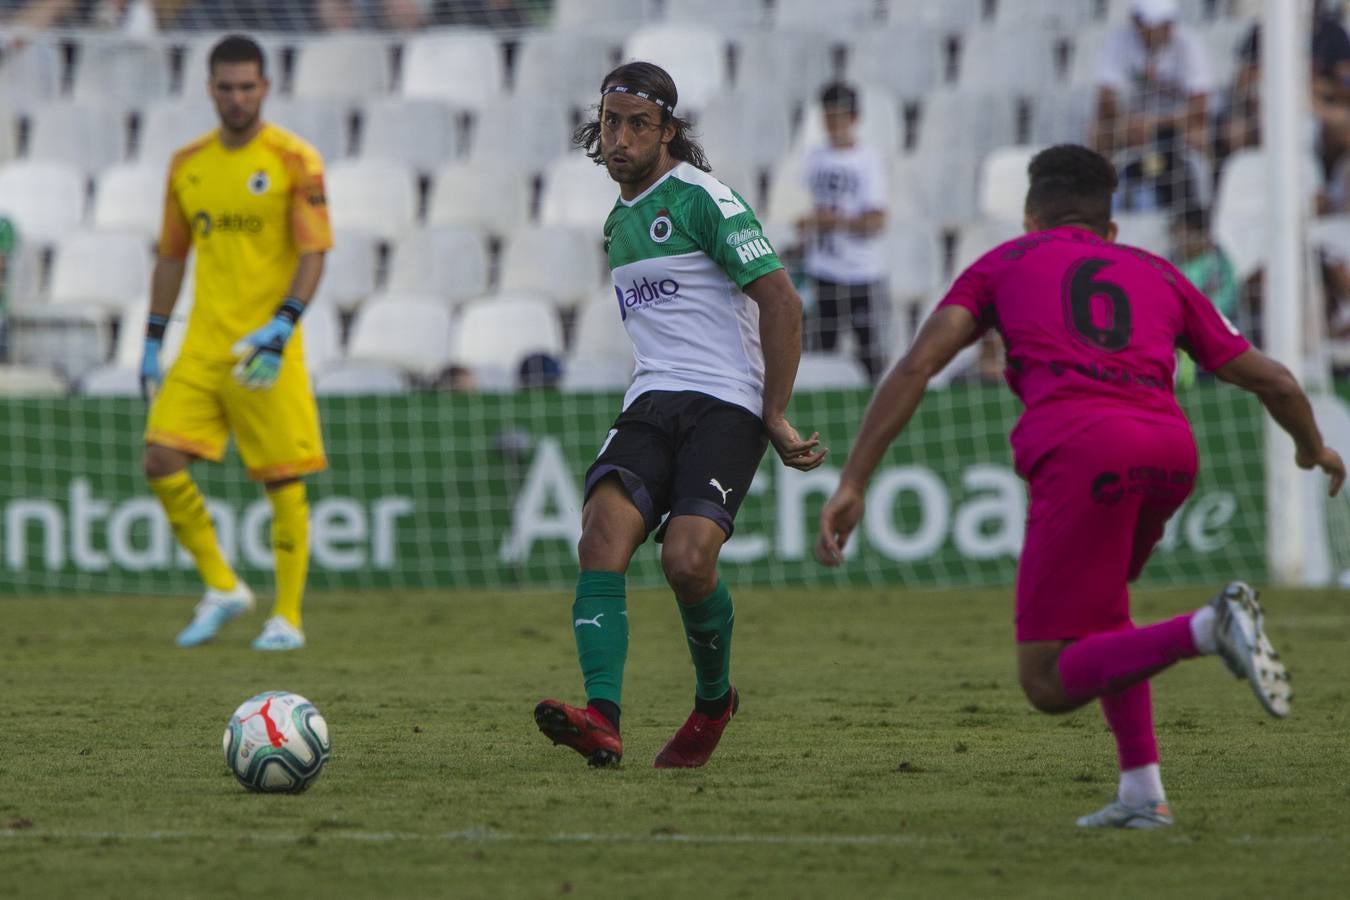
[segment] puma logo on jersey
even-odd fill
[[[756,259],[774,253],[773,249],[766,238],[761,237],[742,244],[735,249],[741,264],[746,264]]]
[[[723,488],[717,478],[711,478],[709,481],[709,485],[713,487],[721,494],[724,506],[728,496],[735,488]]]
[[[574,628],[584,625],[592,625],[598,628],[602,627],[599,621],[604,615],[604,613],[597,614],[593,619],[576,618],[574,622]]]

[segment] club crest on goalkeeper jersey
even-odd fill
[[[752,210],[738,194],[711,175],[682,162],[640,196],[628,202],[620,198],[605,223],[604,234],[619,314],[634,345],[636,369],[623,405],[626,409],[638,396],[650,390],[699,391],[761,415],[764,363],[760,342],[758,306],[741,291],[746,284],[782,266]]]
[[[332,244],[320,154],[304,140],[269,123],[247,144],[234,150],[224,147],[214,130],[177,151],[169,166],[159,255],[182,260],[192,248],[196,254],[194,299],[182,354],[210,359],[229,359],[234,342],[269,321],[288,290],[301,254],[327,250]],[[301,352],[299,339],[288,342],[287,352]]]

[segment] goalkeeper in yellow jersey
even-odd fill
[[[191,623],[176,637],[179,647],[197,646],[213,638],[223,624],[254,606],[254,596],[224,558],[204,502],[186,467],[195,459],[220,460],[231,432],[251,478],[263,484],[272,507],[276,582],[275,609],[252,647],[261,650],[291,650],[305,646],[300,611],[309,558],[309,513],[302,476],[327,468],[317,412],[304,362],[299,320],[320,279],[331,240],[320,155],[300,138],[261,119],[261,108],[269,88],[262,51],[252,39],[236,35],[221,39],[209,56],[209,89],[219,117],[219,127],[182,148],[170,163],[141,372],[142,390],[151,403],[145,437],[144,471],[180,542],[190,552],[207,588]],[[189,249],[196,251],[195,293],[184,342],[176,362],[165,378],[159,361],[165,330],[182,283]]]

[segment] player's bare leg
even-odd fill
[[[181,647],[193,647],[209,641],[226,622],[253,608],[254,600],[252,593],[236,575],[224,557],[202,495],[186,470],[194,457],[185,451],[153,443],[145,447],[143,466],[149,485],[159,500],[178,540],[191,555],[207,589],[195,610],[192,622],[179,633],[175,642]]]
[[[645,519],[629,497],[617,474],[610,474],[594,486],[582,511],[582,536],[578,545],[580,571],[571,618],[588,701],[586,707],[576,707],[554,699],[545,699],[535,706],[535,721],[541,732],[556,744],[566,745],[585,757],[592,767],[617,765],[624,754],[619,729],[622,682],[629,636],[626,602],[625,574],[633,553],[646,536]]]
[[[702,516],[685,515],[670,519],[662,549],[662,569],[679,602],[686,638],[696,672],[695,708],[682,726],[660,751],[653,764],[658,768],[698,767],[706,763],[716,748],[724,730],[739,706],[739,696],[728,678],[734,615],[730,593],[717,575],[716,563],[727,534],[718,523]]]

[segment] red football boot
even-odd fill
[[[551,699],[544,699],[536,707],[534,715],[538,729],[556,745],[561,744],[571,748],[586,758],[592,767],[616,766],[620,763],[623,752],[621,736],[614,725],[593,707],[576,707]]]
[[[706,763],[716,748],[727,725],[739,708],[739,693],[732,686],[730,702],[725,712],[718,719],[712,719],[696,710],[690,715],[683,725],[657,755],[653,764],[655,768],[674,768],[701,767]]]

